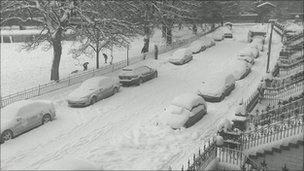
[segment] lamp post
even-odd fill
[[[267,60],[266,73],[269,73],[269,66],[271,51],[272,37],[273,32],[274,22],[277,20],[271,19],[269,20],[271,24],[271,29],[269,41],[268,46],[268,54],[267,52],[268,57]]]

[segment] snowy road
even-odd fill
[[[246,38],[249,27],[243,26],[234,27],[235,39],[217,42],[216,46],[209,49],[202,53],[195,55],[193,60],[184,66],[175,66],[167,62],[172,51],[162,55],[158,61],[148,60],[143,62],[158,69],[159,77],[143,84],[139,87],[122,88],[118,94],[85,108],[68,108],[65,99],[75,86],[40,97],[56,101],[57,113],[57,120],[22,135],[6,143],[1,146],[1,169],[41,169],[59,159],[68,156],[86,159],[105,169],[141,169],[146,169],[150,170],[164,168],[171,165],[173,169],[181,169],[181,163],[185,163],[193,152],[197,151],[203,140],[209,137],[215,132],[220,120],[233,117],[239,101],[252,93],[265,73],[266,63],[266,53],[261,54],[248,77],[237,82],[235,90],[221,103],[208,103],[208,113],[202,120],[192,127],[186,130],[171,130],[167,127],[156,125],[157,117],[175,96],[187,92],[195,92],[203,80],[217,71],[222,69],[225,64],[235,56],[240,49],[246,46]],[[271,66],[276,62],[281,45],[276,34],[272,53]],[[118,72],[110,74],[117,76]]]

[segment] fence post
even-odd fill
[[[38,97],[40,94],[40,85],[39,83],[38,90]]]

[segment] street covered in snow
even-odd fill
[[[173,169],[181,169],[181,164],[186,164],[188,159],[195,152],[216,133],[216,129],[222,120],[233,118],[240,102],[247,99],[257,88],[261,80],[266,74],[267,51],[269,38],[267,34],[263,52],[259,51],[260,55],[255,61],[248,76],[243,79],[236,81],[235,89],[222,101],[218,103],[207,103],[207,113],[200,121],[190,128],[173,130],[168,126],[161,123],[160,117],[175,97],[185,93],[196,93],[204,81],[219,73],[224,72],[230,62],[238,59],[237,55],[240,51],[248,46],[247,35],[249,30],[258,27],[269,28],[267,24],[234,24],[232,30],[233,38],[217,42],[215,46],[193,55],[193,60],[183,65],[174,65],[168,62],[171,56],[177,49],[168,52],[160,55],[158,60],[148,59],[135,64],[136,66],[145,65],[158,69],[158,77],[142,84],[139,86],[121,87],[117,94],[84,108],[72,108],[68,106],[66,98],[79,84],[46,94],[36,98],[50,100],[55,103],[57,117],[54,121],[23,134],[1,145],[1,170],[29,169],[38,170],[48,168],[58,160],[67,157],[73,157],[86,160],[105,170],[135,170],[133,169],[144,170],[169,169],[169,165]],[[271,51],[270,68],[273,68],[282,45],[279,36],[274,32]],[[106,75],[117,77],[121,70]]]

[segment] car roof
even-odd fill
[[[12,118],[17,116],[20,109],[22,109],[22,108],[27,106],[31,104],[40,103],[49,103],[49,101],[43,100],[31,100],[27,99],[29,100],[24,100],[18,101],[7,106],[1,109],[1,119],[2,117],[5,118]]]
[[[142,66],[129,66],[122,69],[125,70],[133,70],[144,67],[150,68],[151,67],[144,65],[140,65]]]
[[[170,103],[173,105],[185,108],[189,110],[193,109],[191,108],[199,104],[203,104],[206,105],[206,103],[203,98],[195,94],[189,93],[184,93],[186,94],[182,94],[174,98],[172,102]]]

